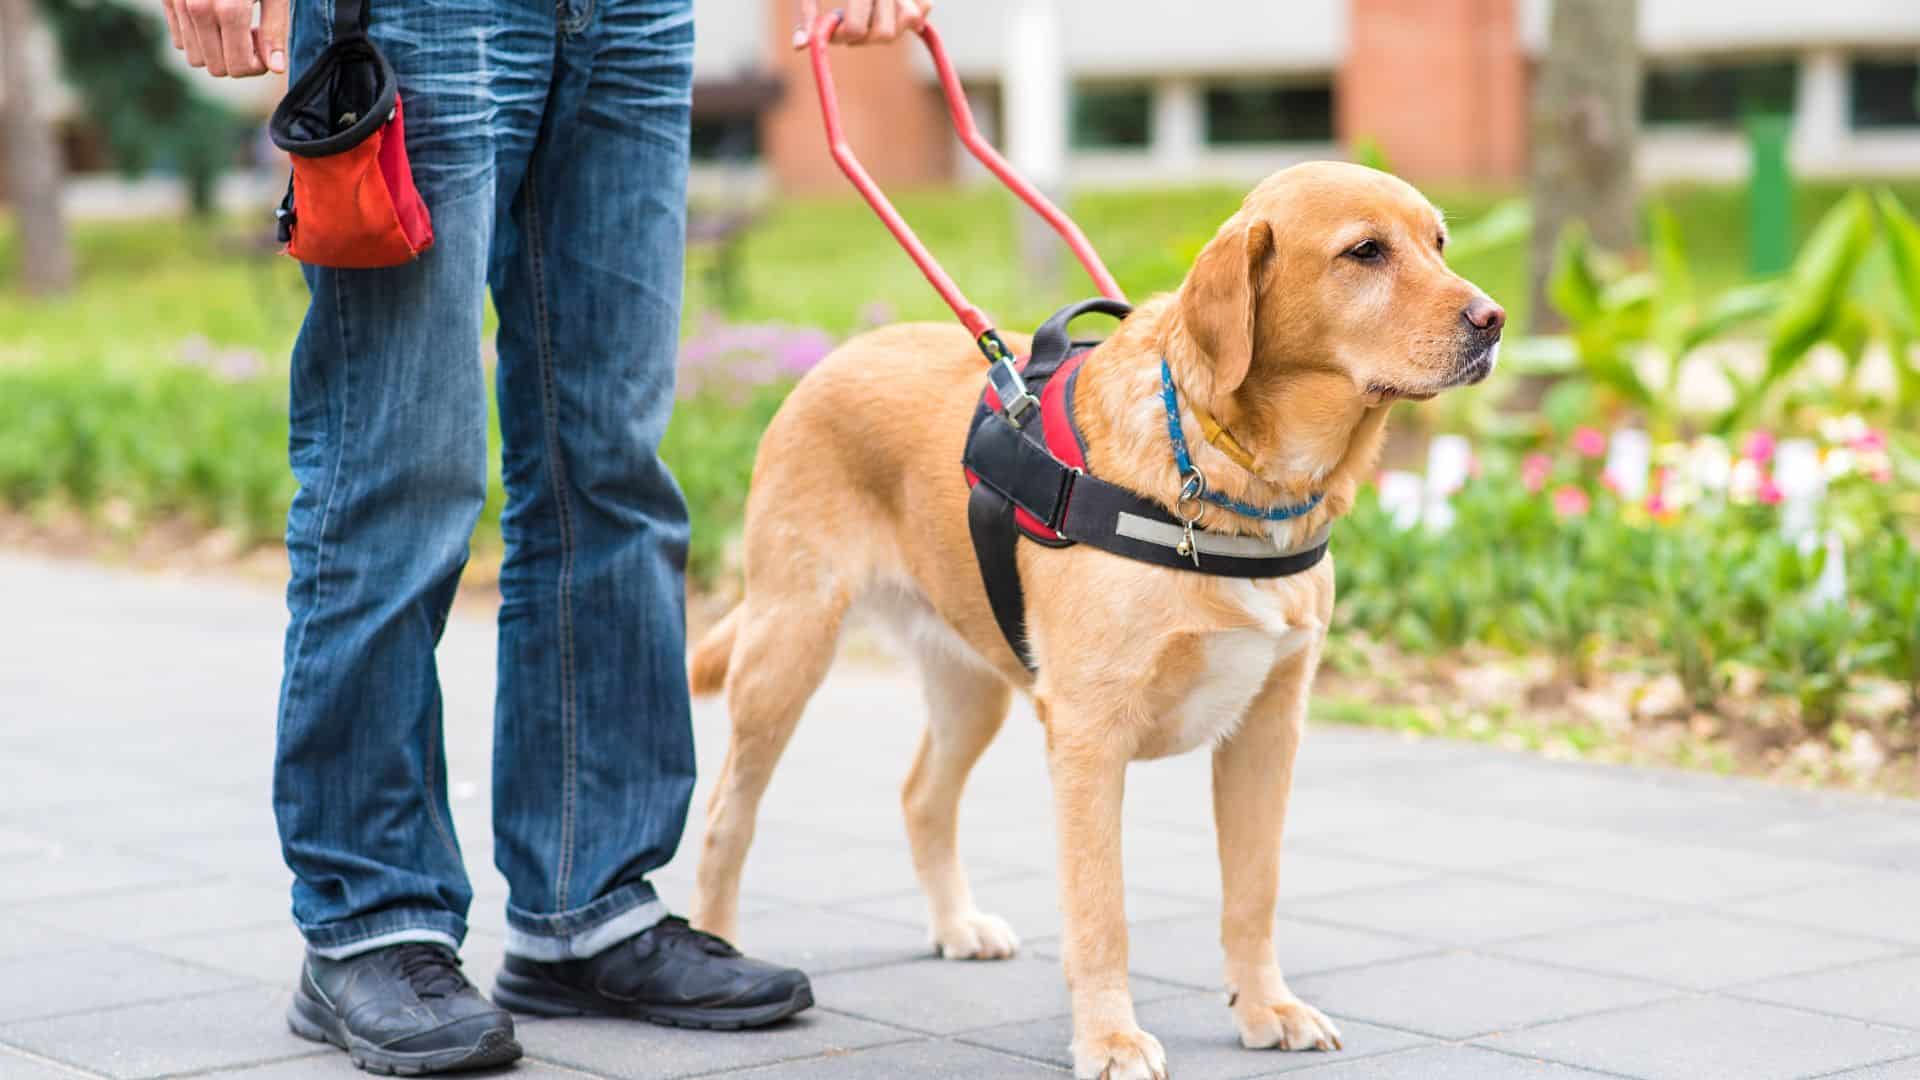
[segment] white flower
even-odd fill
[[[1735,466],[1731,451],[1724,441],[1714,437],[1704,437],[1695,441],[1689,454],[1687,472],[1691,480],[1707,491],[1720,491],[1726,489]],[[1757,489],[1757,469],[1754,483]],[[1752,467],[1753,463],[1749,461],[1745,465]]]
[[[1742,458],[1731,467],[1728,483],[1729,498],[1736,503],[1751,503],[1757,499],[1762,477],[1758,465],[1750,459]]]
[[[1834,444],[1849,444],[1866,435],[1870,429],[1864,418],[1857,414],[1849,414],[1839,417],[1829,417],[1822,420],[1819,425],[1820,435],[1828,442]]]
[[[1822,459],[1823,470],[1829,481],[1850,475],[1857,470],[1857,462],[1855,452],[1845,446],[1837,446],[1828,450]]]

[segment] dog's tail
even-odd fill
[[[716,693],[723,688],[740,622],[744,616],[742,604],[731,610],[705,634],[694,650],[690,664],[690,684],[693,695],[703,695]]]

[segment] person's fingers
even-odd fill
[[[868,39],[870,43],[890,43],[898,37],[898,0],[876,0],[874,7],[873,21]]]
[[[289,22],[289,0],[261,0],[261,14],[260,25],[254,32],[256,54],[266,69],[277,74],[287,72],[287,37]]]
[[[204,66],[209,73],[218,76],[226,75],[224,55],[221,50],[216,0],[181,0],[181,10],[183,17],[183,31],[190,36],[199,55],[198,66]]]
[[[259,75],[266,70],[257,54],[253,34],[253,5],[251,0],[219,0],[217,16],[223,55],[229,77],[247,77]]]
[[[813,26],[818,17],[818,0],[800,0],[799,9],[799,21],[792,38],[792,47],[797,50],[806,49]]]
[[[176,49],[183,49],[184,45],[176,15],[173,0],[161,0],[160,6],[162,7],[168,30],[170,44]]]
[[[924,28],[932,5],[915,0],[900,0],[900,27],[902,33],[917,33]]]
[[[833,40],[848,44],[861,44],[867,40],[872,20],[874,0],[848,0],[842,20]]]
[[[182,41],[182,50],[190,66],[203,69],[206,65],[205,52],[201,46],[197,28],[187,8],[187,0],[170,0]]]

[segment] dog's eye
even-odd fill
[[[1436,250],[1444,252],[1447,240],[1446,234],[1438,234],[1436,238]]]
[[[1377,261],[1383,258],[1385,253],[1384,247],[1373,239],[1366,239],[1345,251],[1347,256],[1363,262],[1370,262]]]

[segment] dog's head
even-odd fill
[[[1258,429],[1266,390],[1304,376],[1312,377],[1315,398],[1339,397],[1324,404],[1373,406],[1399,398],[1425,400],[1444,390],[1484,380],[1493,367],[1505,316],[1501,307],[1447,266],[1442,254],[1447,232],[1441,215],[1415,188],[1388,174],[1351,163],[1315,162],[1282,170],[1263,181],[1199,254],[1177,297],[1179,316],[1201,367],[1211,378],[1209,398],[1227,414],[1253,414]]]

